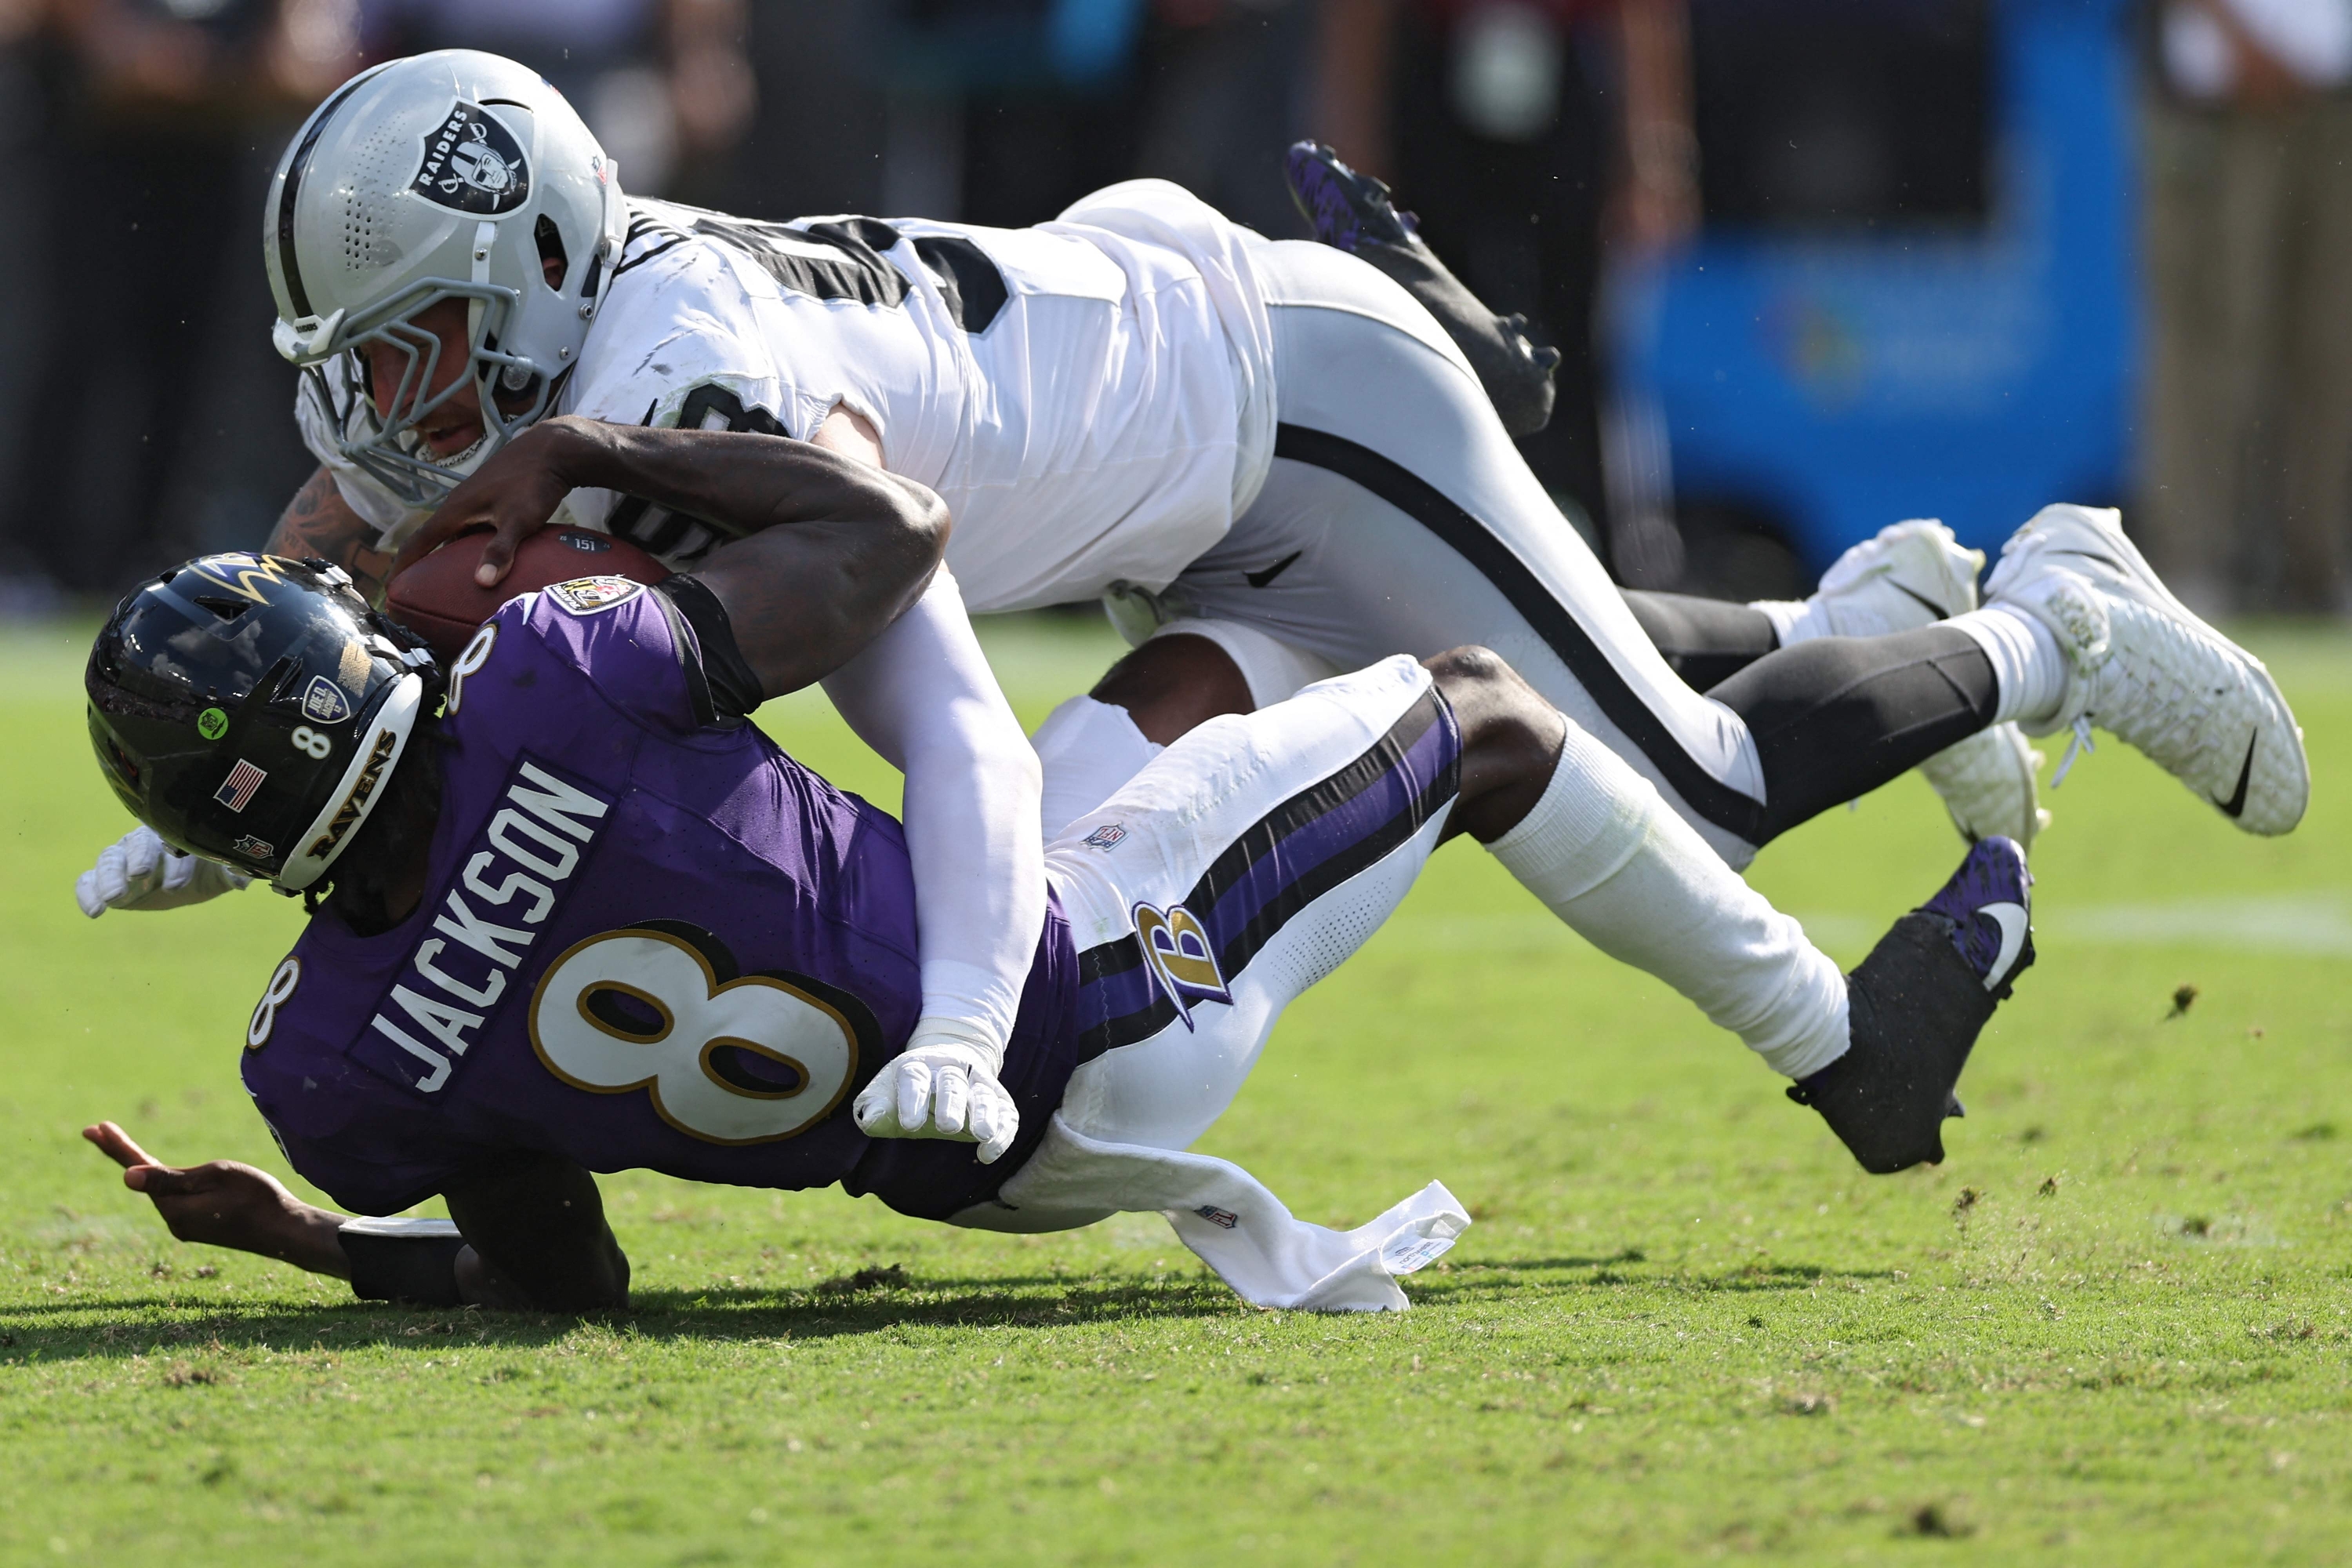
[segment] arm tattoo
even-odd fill
[[[372,547],[376,531],[344,502],[330,472],[322,466],[298,491],[277,523],[266,549],[271,553],[294,558],[319,557],[345,568],[366,598],[380,603],[393,554]]]

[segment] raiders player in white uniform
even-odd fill
[[[1158,181],[1111,187],[1032,230],[845,217],[770,225],[622,197],[612,169],[559,97],[510,62],[457,52],[393,62],[346,84],[297,135],[271,192],[265,250],[280,302],[279,348],[308,371],[298,413],[323,468],[282,521],[273,550],[323,556],[380,579],[391,557],[483,521],[500,529],[492,561],[549,518],[614,531],[688,569],[719,541],[710,524],[561,479],[562,439],[518,438],[546,416],[773,433],[836,447],[936,489],[954,517],[948,582],[829,688],[858,729],[907,770],[926,985],[924,1045],[945,1076],[991,1071],[1043,911],[1005,889],[1038,887],[1038,787],[953,596],[982,611],[1113,595],[1156,637],[1039,734],[1050,832],[1105,798],[1172,734],[1211,715],[1264,705],[1332,670],[1475,642],[1494,646],[1576,725],[1621,756],[1724,861],[1999,721],[2115,728],[2255,831],[2285,831],[2307,793],[2291,718],[2258,665],[2170,603],[2105,516],[2045,514],[2012,542],[2008,603],[1884,638],[1822,637],[1763,657],[1705,697],[1677,678],[1519,458],[1461,352],[1402,287],[1328,246],[1264,240]],[[1677,896],[1640,904],[1675,942],[1639,932],[1624,951],[1673,951],[1710,975],[1668,975],[1721,1018],[1784,1006],[1793,973],[1754,953],[1799,947],[1724,867],[1672,857]],[[1843,990],[1807,969],[1801,988],[1821,995],[1799,1075],[1842,1035]],[[1600,782],[1548,796],[1564,834],[1626,793]],[[1715,996],[1731,974],[1754,995]],[[2183,709],[2182,689],[2223,693]]]

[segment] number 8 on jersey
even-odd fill
[[[532,998],[529,1029],[534,1049],[552,1074],[577,1088],[609,1094],[647,1089],[660,1116],[678,1130],[706,1142],[734,1144],[788,1139],[821,1121],[838,1105],[857,1073],[856,1031],[836,1008],[783,980],[756,974],[720,984],[702,953],[669,932],[630,928],[603,934],[576,944],[551,965]]]

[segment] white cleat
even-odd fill
[[[1993,837],[2009,837],[2027,850],[2051,820],[2051,814],[2038,805],[2036,772],[2042,761],[2041,753],[2032,748],[2016,724],[2003,722],[1954,744],[1920,764],[1919,771],[1940,796],[1959,833],[1972,842]]]
[[[2095,723],[2144,752],[2247,832],[2273,837],[2294,829],[2307,806],[2310,780],[2299,726],[2263,664],[2185,608],[2164,586],[2124,533],[2117,510],[2061,504],[2045,507],[2008,542],[1988,586],[1987,600],[2031,615],[2051,631],[2071,663],[2067,689],[2056,714],[2033,732],[2075,731],[2060,779]]]
[[[1822,577],[1811,600],[1786,606],[1792,616],[1810,609],[1826,623],[1830,636],[1870,637],[1918,628],[1977,608],[1977,577],[1984,563],[1983,552],[1961,547],[1947,526],[1934,520],[1911,520],[1890,525],[1871,539],[1847,549]],[[1782,616],[1773,615],[1776,624],[1787,625]]]
[[[1823,576],[1812,599],[1772,617],[1783,626],[1801,613],[1840,637],[1870,637],[1916,629],[1978,608],[1978,575],[1985,562],[1981,552],[1960,546],[1949,529],[1935,520],[1910,520],[1888,526],[1873,538],[1847,549]],[[1959,742],[1921,764],[1920,771],[1938,795],[1961,835],[1971,843],[1990,837],[2008,837],[2028,849],[2051,816],[2039,806],[2035,772],[2040,760],[2015,724],[2000,724]]]

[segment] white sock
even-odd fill
[[[1997,686],[1996,723],[2019,720],[2030,725],[2054,718],[2065,693],[2070,670],[2068,663],[2049,628],[2029,615],[1997,605],[1958,616],[1944,623],[1969,635],[1985,652],[1994,669]]]
[[[1786,647],[1815,637],[1837,635],[1829,621],[1825,604],[1816,596],[1799,601],[1753,601],[1748,606],[1765,616],[1773,625],[1780,647]]]
[[[1104,801],[1164,749],[1144,737],[1126,709],[1078,695],[1059,705],[1031,739],[1044,769],[1041,811],[1045,840],[1050,843]]]
[[[1836,964],[1807,940],[1801,927],[1750,888],[1664,802],[1653,785],[1607,748],[1571,723],[1560,762],[1543,796],[1525,819],[1488,847],[1498,861],[1571,928],[1605,952],[1664,980],[1788,1077],[1809,1077],[1848,1048],[1847,988]]]

